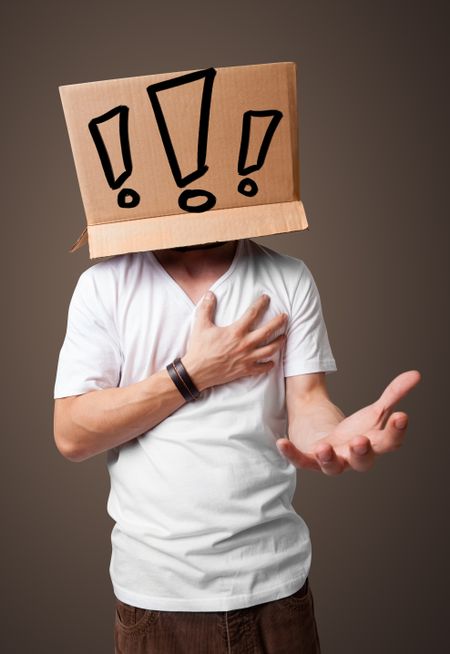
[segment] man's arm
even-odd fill
[[[171,379],[166,369],[153,374],[143,381],[125,387],[100,389],[73,396],[55,399],[54,420],[54,434],[55,442],[60,453],[71,461],[79,462],[126,442],[146,432],[178,409],[185,401]],[[200,392],[212,386],[223,384],[245,376],[258,375],[268,371],[275,365],[272,360],[259,363],[259,360],[271,356],[280,350],[285,341],[284,336],[279,336],[266,345],[260,345],[286,323],[286,314],[279,314],[259,328],[251,331],[252,324],[259,319],[268,306],[269,298],[263,295],[249,307],[242,317],[227,327],[219,327],[214,324],[213,319],[216,303],[216,296],[212,293],[199,306],[185,354],[181,360]]]
[[[406,414],[402,412],[391,413],[396,403],[403,397],[419,382],[421,377],[418,371],[412,370],[400,374],[392,381],[376,401],[346,418],[341,410],[331,402],[326,386],[324,373],[317,373],[291,376],[286,378],[286,399],[288,415],[288,439],[282,438],[277,441],[278,448],[294,465],[321,471],[328,475],[338,474],[347,469],[365,471],[372,467],[376,455],[395,450],[402,444],[405,435],[408,419]]]
[[[58,449],[65,458],[75,462],[79,462],[119,445],[146,432],[186,402],[174,384],[166,370],[152,375],[143,381],[125,387],[96,390],[79,395],[55,399],[54,410],[54,438]]]

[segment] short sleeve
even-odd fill
[[[113,297],[105,276],[99,275],[97,280],[92,270],[95,266],[88,269],[81,274],[75,288],[69,305],[66,334],[59,354],[54,389],[54,399],[68,396],[81,394],[94,390],[116,387],[120,381],[122,356],[113,319],[106,311],[104,301],[108,296]]]
[[[292,300],[290,317],[286,331],[287,339],[284,351],[284,377],[307,373],[322,372],[330,373],[337,370],[335,360],[330,345],[323,314],[319,292],[312,274],[303,261],[298,282]]]

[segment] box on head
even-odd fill
[[[69,250],[74,252],[88,241],[90,259],[118,254],[247,238],[306,229],[308,225],[300,194],[296,73],[295,62],[276,63],[205,69],[67,85],[59,88],[88,226]]]

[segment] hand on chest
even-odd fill
[[[183,289],[173,279],[173,285],[154,284],[137,292],[124,315],[120,329],[125,359],[125,364],[137,366],[134,372],[141,375],[150,374],[161,369],[176,357],[185,354],[187,343],[200,305],[193,301],[197,295],[199,300],[211,286]],[[271,300],[263,315],[258,318],[252,326],[252,330],[262,326],[277,315],[288,310],[274,294],[274,289],[243,280],[239,282],[227,283],[212,289],[216,296],[216,306],[213,318],[214,325],[225,327],[240,319],[250,306],[265,292],[270,296]],[[269,342],[285,330],[281,328],[276,333],[270,334]],[[189,298],[188,291],[193,296]]]

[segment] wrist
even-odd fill
[[[201,367],[198,362],[191,358],[189,354],[185,354],[181,359],[181,363],[182,363],[193,382],[199,391],[202,392],[208,388],[208,384],[202,372]]]

